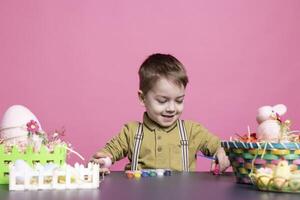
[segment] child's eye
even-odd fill
[[[178,100],[176,100],[176,103],[180,104],[183,103],[184,100],[182,99]]]
[[[167,102],[167,100],[165,99],[157,99],[158,102],[162,104]]]

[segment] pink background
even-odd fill
[[[282,103],[288,105],[288,112],[284,117],[292,120],[294,129],[300,129],[299,85],[300,63],[299,55],[300,49],[300,1],[296,0],[202,1],[139,1],[103,1],[61,0],[47,1],[35,0],[19,1],[1,0],[0,5],[0,88],[1,94],[0,113],[3,114],[8,107],[14,104],[24,104],[37,116],[45,130],[50,132],[64,126],[67,132],[66,139],[88,160],[94,152],[113,136],[117,134],[123,124],[129,121],[141,119],[143,111],[137,100],[138,80],[137,72],[140,64],[150,54],[156,52],[173,54],[186,65],[190,79],[187,90],[184,119],[192,119],[200,122],[223,139],[227,139],[235,133],[245,134],[248,124],[254,131],[257,126],[255,119],[257,107]],[[208,170],[210,162],[201,158],[198,162],[198,170]],[[115,165],[112,169],[117,170],[123,169],[125,159]],[[70,164],[80,160],[73,154],[69,159]]]

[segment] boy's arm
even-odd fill
[[[104,157],[110,157],[112,161],[113,162],[117,161],[123,158],[128,155],[127,154],[129,149],[129,129],[128,125],[125,125],[122,129],[120,133],[109,141],[110,142],[107,142],[105,146],[94,154],[93,158],[96,159]]]
[[[193,123],[191,129],[192,129],[191,132],[190,140],[191,142],[195,142],[197,147],[197,150],[201,151],[204,155],[208,156],[212,156],[216,153],[218,149],[221,145],[221,142],[219,138],[208,131],[205,127],[198,123]]]
[[[224,150],[221,146],[221,142],[219,138],[211,133],[204,127],[201,125],[196,123],[193,127],[192,132],[192,140],[199,141],[199,143],[198,150],[199,150],[205,155],[210,156],[214,156],[217,158],[220,172],[224,171],[230,166],[230,162]]]
[[[229,166],[230,168],[230,163],[229,159],[224,150],[222,147],[219,147],[215,155],[216,158],[219,165],[219,169],[221,173],[225,171]],[[214,166],[218,163],[214,162],[213,166],[212,164],[212,169],[213,169],[217,166]]]

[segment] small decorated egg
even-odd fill
[[[134,172],[129,170],[127,171],[125,171],[125,173],[128,179],[130,179],[134,178]]]
[[[165,170],[163,169],[158,169],[156,170],[157,176],[164,176],[164,174]]]
[[[134,171],[134,177],[137,179],[141,178],[141,171]]]
[[[156,171],[152,170],[149,172],[149,176],[152,177],[158,176],[157,175]]]
[[[109,168],[112,164],[112,160],[108,157],[103,158],[99,159],[102,160],[104,162],[103,167],[105,168]]]
[[[144,177],[148,177],[149,176],[149,172],[146,170],[142,170],[141,176]]]

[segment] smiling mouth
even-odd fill
[[[163,117],[168,118],[172,118],[176,115],[162,115]]]

